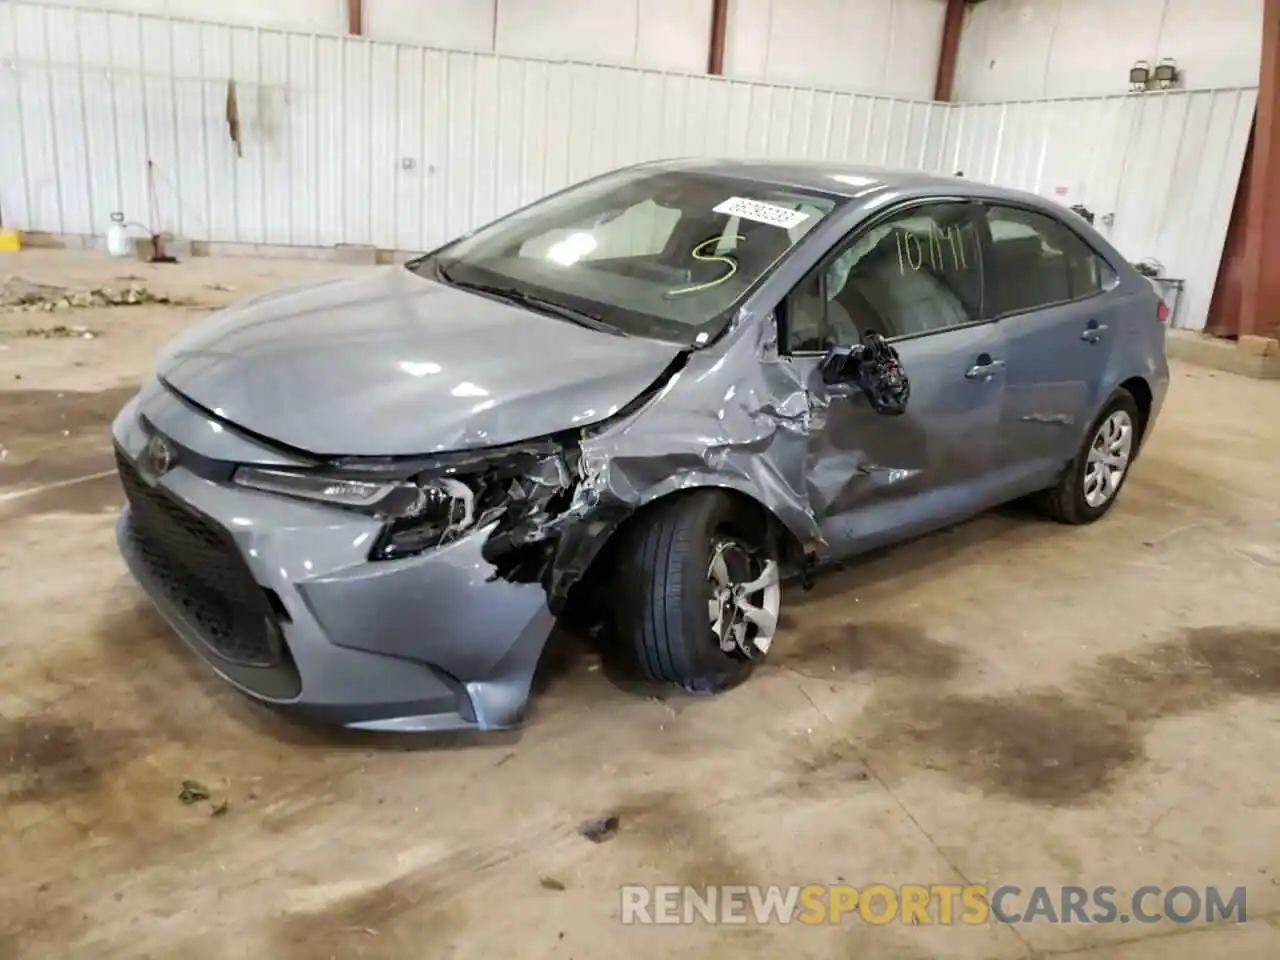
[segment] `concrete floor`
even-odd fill
[[[1275,957],[1280,946],[1280,502],[1274,485],[1280,445],[1280,386],[1178,365],[1165,414],[1117,509],[1093,528],[1065,529],[1011,508],[886,554],[787,597],[788,619],[769,665],[743,688],[713,700],[647,698],[613,685],[586,652],[563,640],[550,649],[527,725],[518,736],[466,739],[388,739],[298,729],[252,708],[211,678],[174,640],[124,573],[111,530],[122,497],[112,475],[58,485],[111,469],[107,425],[169,336],[201,315],[196,308],[132,307],[59,314],[0,314],[0,865],[0,957],[415,957],[745,957],[1004,958],[1065,954],[1112,960]],[[1017,883],[1021,885],[1247,885],[1248,924],[885,926],[620,927],[621,883],[852,883]],[[121,266],[91,255],[33,252],[0,257],[0,273],[67,284],[100,283],[125,272],[212,306],[296,280],[358,268],[304,262],[210,259],[174,267]],[[620,812],[618,836],[597,846],[575,833],[580,820]],[[27,326],[85,324],[101,335],[47,340],[22,334]],[[209,785],[213,801],[185,806],[176,798],[184,778]]]

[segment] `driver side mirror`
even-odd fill
[[[909,381],[896,350],[879,334],[867,332],[860,343],[850,346],[833,346],[820,363],[820,370],[824,383],[831,385],[845,385],[856,388],[865,395],[876,413],[888,416],[896,416],[905,413],[910,393]]]

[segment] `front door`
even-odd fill
[[[814,410],[809,453],[808,495],[834,556],[846,556],[943,526],[990,506],[990,481],[1004,388],[1004,345],[998,325],[982,322],[980,253],[975,208],[967,203],[935,203],[910,207],[870,227],[836,249],[789,297],[783,309],[783,327],[792,358],[807,382]],[[818,366],[831,344],[850,345],[869,329],[888,337],[898,351],[912,387],[905,415],[878,415],[860,393],[823,384]]]
[[[1006,388],[996,457],[1011,496],[1047,486],[1074,455],[1099,399],[1097,395],[1112,351],[1117,324],[1110,314],[1111,298],[1101,295],[1115,283],[1115,273],[1077,234],[1062,223],[1041,213],[1005,206],[989,206],[986,211],[990,242],[987,264],[988,301],[1004,333],[1007,346]]]

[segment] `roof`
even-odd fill
[[[922,171],[825,161],[781,161],[713,158],[701,159],[690,158],[657,161],[637,165],[704,173],[799,190],[808,190],[846,199],[865,210],[876,209],[885,190],[896,191],[905,197],[926,198],[934,196],[962,197],[980,201],[1009,202],[1041,212],[1056,219],[1062,219],[1065,207],[1056,201],[1025,191],[965,178]],[[1087,236],[1090,243],[1108,253],[1109,258],[1123,259],[1106,238],[1083,220],[1074,216],[1066,220],[1073,229]]]
[[[956,188],[956,178],[920,171],[824,161],[777,161],[716,158],[663,161],[660,165],[812,190],[848,197],[864,194],[867,190],[877,188],[916,188],[923,187]]]

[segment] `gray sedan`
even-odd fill
[[[605,625],[602,636],[645,677],[704,694],[736,686],[767,656],[777,628],[784,578],[806,582],[825,564],[947,525],[1014,498],[1034,496],[1061,522],[1092,523],[1111,509],[1160,409],[1168,383],[1163,306],[1149,284],[1086,221],[1051,201],[958,179],[833,165],[681,160],[634,166],[568,188],[402,266],[271,294],[226,310],[174,340],[112,427],[128,505],[118,521],[118,543],[135,578],[190,649],[243,694],[307,720],[376,730],[503,729],[519,722],[542,649],[558,617]]]

